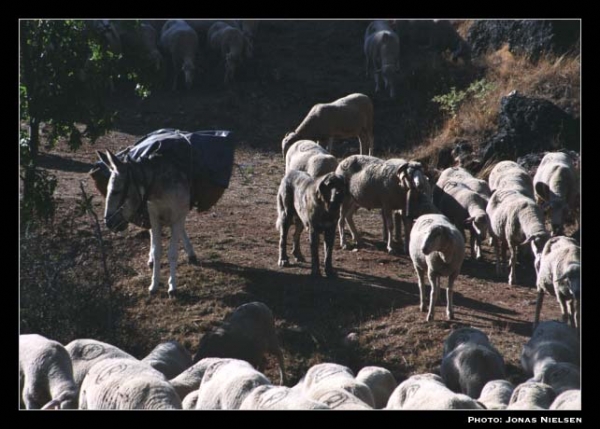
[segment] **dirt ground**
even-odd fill
[[[116,345],[141,358],[162,340],[177,339],[194,354],[201,336],[237,306],[252,301],[262,301],[273,310],[291,384],[297,382],[311,365],[323,362],[335,362],[349,366],[355,372],[368,365],[378,365],[390,369],[399,382],[414,373],[439,372],[444,339],[457,327],[472,326],[483,330],[504,357],[511,382],[518,383],[526,379],[519,362],[521,349],[530,335],[535,306],[535,273],[531,262],[517,266],[517,286],[508,286],[507,276],[495,277],[492,248],[484,244],[482,262],[471,260],[468,246],[461,274],[455,284],[455,321],[445,320],[445,293],[436,307],[436,320],[428,324],[418,307],[419,297],[415,271],[407,254],[387,255],[382,239],[380,212],[360,209],[354,220],[364,235],[366,246],[357,251],[341,251],[337,239],[332,261],[339,277],[335,279],[311,279],[309,263],[300,263],[284,269],[277,267],[278,232],[275,228],[277,188],[285,170],[279,145],[285,133],[298,124],[313,103],[331,100],[355,91],[373,95],[373,81],[365,79],[361,42],[366,22],[340,21],[327,25],[304,21],[295,22],[295,33],[286,32],[285,21],[265,23],[260,29],[256,43],[256,57],[232,88],[223,87],[221,71],[205,64],[195,87],[190,91],[158,90],[147,101],[115,95],[113,102],[118,109],[117,130],[72,153],[62,145],[42,154],[40,164],[57,176],[58,220],[73,217],[81,180],[100,218],[103,214],[103,201],[86,174],[96,158],[95,150],[120,150],[156,128],[171,127],[187,130],[232,129],[239,139],[230,186],[216,206],[204,213],[189,212],[186,228],[199,260],[199,265],[189,265],[182,249],[179,256],[177,299],[167,299],[168,261],[163,250],[161,289],[155,297],[148,295],[151,273],[146,264],[150,244],[148,233],[132,225],[124,233],[112,234],[102,225],[110,260],[118,260],[125,268],[115,280],[114,292],[125,308],[120,323],[134,326],[140,337]],[[387,158],[401,153],[378,151],[377,143],[401,138],[404,125],[399,116],[411,106],[375,96],[376,120],[375,127],[376,155]],[[546,297],[541,320],[559,319],[560,313],[554,297]],[[357,141],[341,142],[333,152],[340,159],[359,150]],[[86,218],[77,218],[75,228],[92,233],[92,226]],[[275,383],[278,379],[275,359],[271,359],[266,373]],[[307,234],[302,235],[302,252],[309,257]],[[344,341],[349,333],[356,333],[356,341]],[[162,248],[166,250],[168,233],[165,229]]]

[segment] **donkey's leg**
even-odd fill
[[[153,260],[154,250],[154,236],[152,230],[152,229],[149,230],[150,236],[150,247],[148,260],[147,264],[150,269],[152,269],[154,264],[154,258]],[[157,239],[160,240],[160,236],[158,236]]]
[[[182,219],[171,226],[171,238],[169,247],[168,254],[170,273],[169,282],[168,293],[170,297],[174,296],[176,289],[176,273],[178,254],[178,247],[180,238],[184,232],[184,225],[185,219]]]
[[[181,233],[181,237],[183,242],[183,245],[184,249],[188,256],[188,262],[195,265],[198,264],[198,260],[186,231],[184,226]]]
[[[155,293],[159,285],[160,271],[161,245],[161,227],[160,223],[157,218],[153,218],[151,214],[151,251],[150,249],[152,264],[152,282],[149,288],[151,294]]]

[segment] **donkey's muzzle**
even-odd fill
[[[128,222],[121,216],[113,216],[109,218],[105,218],[105,222],[107,227],[112,231],[115,232],[119,232],[123,231],[127,228],[128,224]]]

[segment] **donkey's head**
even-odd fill
[[[108,149],[105,154],[97,151],[100,160],[109,168],[110,174],[107,190],[104,219],[107,227],[111,230],[117,232],[125,230],[129,221],[134,221],[140,211],[143,201],[142,196],[143,190],[139,189],[139,185],[134,178],[133,165],[122,161]]]

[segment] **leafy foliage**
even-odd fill
[[[464,101],[466,99],[470,96],[479,100],[484,100],[488,93],[495,89],[495,84],[492,82],[487,82],[484,78],[471,83],[466,90],[457,91],[455,87],[451,87],[451,91],[449,93],[433,97],[432,100],[440,105],[440,109],[451,114],[452,117],[456,117],[458,110]]]

